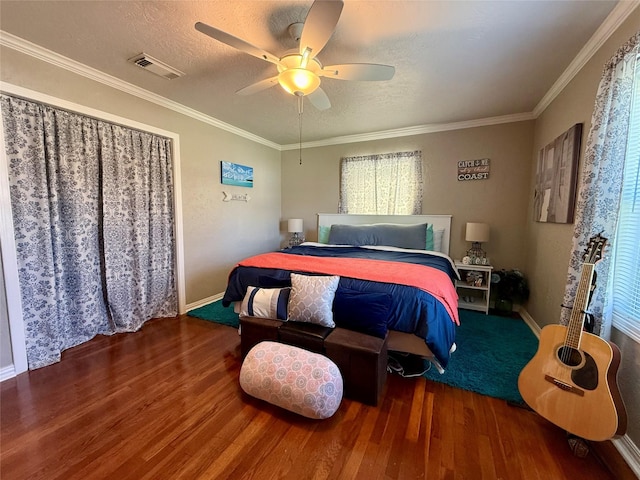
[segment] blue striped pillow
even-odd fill
[[[277,319],[287,321],[287,308],[291,287],[269,289],[265,288],[249,286],[242,302],[240,315],[245,316],[250,316],[262,318]]]

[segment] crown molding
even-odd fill
[[[563,90],[606,41],[626,19],[640,4],[640,0],[623,0],[618,2],[605,20],[600,26],[566,69],[536,106],[532,112],[536,119],[552,102]]]
[[[247,139],[261,144],[279,151],[300,148],[300,144],[280,145],[195,110],[95,69],[4,31],[0,29],[0,45],[4,46],[64,69],[129,94],[156,104]],[[534,118],[531,113],[520,113],[518,114],[452,123],[424,125],[369,133],[358,135],[347,135],[302,144],[302,148],[307,148],[377,140],[453,130],[529,120]]]
[[[169,138],[174,139],[180,137],[177,133],[139,122],[83,105],[72,102],[40,92],[7,82],[0,80],[0,93],[4,93],[25,99],[46,104],[62,109],[78,113],[85,116],[91,117],[127,127],[152,133]]]
[[[0,30],[0,45],[17,51],[111,87],[205,123],[247,139],[280,151],[280,145],[212,117],[122,80],[47,49],[4,31]]]
[[[0,45],[7,47],[77,74],[169,109],[224,130],[280,151],[300,148],[300,144],[282,145],[275,143],[170,100],[64,56],[4,31],[0,30]],[[360,142],[437,132],[534,119],[531,113],[524,113],[497,117],[444,124],[434,124],[355,135],[336,137],[314,142],[303,143],[303,148]]]
[[[430,124],[405,128],[382,131],[363,134],[334,137],[322,140],[302,143],[302,148],[309,148],[327,146],[350,143],[365,142],[393,138],[456,130],[516,122],[534,120],[535,118],[531,112],[527,112],[465,121],[441,124]],[[281,151],[300,149],[300,144],[296,144],[281,145]]]
[[[302,148],[309,148],[370,141],[501,124],[536,119],[545,110],[612,34],[640,4],[640,0],[621,0],[559,78],[531,112],[442,124],[432,124],[354,135],[334,137],[322,140],[302,143]],[[9,33],[0,30],[0,45],[7,47],[114,88],[172,110],[239,136],[280,151],[299,149],[301,144],[280,145],[183,105],[92,68]]]

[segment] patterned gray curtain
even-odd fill
[[[174,263],[175,253],[171,140],[18,98],[0,95],[9,170],[9,179],[29,368],[34,369],[59,361],[62,351],[91,339],[96,335],[137,330],[149,318],[177,315]]]
[[[590,238],[602,231],[610,246],[614,243],[619,209],[633,90],[635,67],[640,50],[640,30],[617,51],[605,66],[596,96],[590,131],[585,149],[580,188],[576,206],[576,216],[567,283],[563,300],[563,305],[572,305],[580,282],[584,252]],[[607,337],[611,321],[609,278],[610,256],[606,254],[595,267],[598,277],[598,283],[590,305],[596,324],[594,333]],[[562,310],[561,324],[568,324],[571,312],[568,308]]]

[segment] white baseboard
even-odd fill
[[[612,442],[631,469],[639,479],[640,477],[640,450],[627,435],[620,438],[613,439]]]
[[[519,314],[532,331],[536,337],[540,337],[541,328],[538,325],[533,318],[524,307],[520,306],[517,309],[518,314]]]
[[[187,312],[194,309],[204,306],[208,304],[219,300],[223,298],[224,294],[225,293],[220,293],[200,300],[196,302],[192,303],[186,305],[186,310]]]
[[[13,364],[8,366],[7,366],[0,369],[0,382],[7,380],[16,376],[16,372]]]

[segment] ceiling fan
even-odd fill
[[[289,31],[292,36],[299,39],[299,50],[288,51],[280,58],[228,33],[200,22],[194,24],[197,30],[219,41],[246,53],[276,65],[279,75],[264,79],[237,91],[238,95],[250,95],[279,84],[285,91],[298,97],[307,96],[312,104],[321,111],[330,108],[331,104],[327,95],[320,87],[322,77],[344,80],[373,81],[391,80],[396,70],[393,66],[365,63],[358,63],[323,66],[317,56],[333,34],[343,8],[343,0],[315,0],[308,13],[304,24],[293,24],[289,26]]]

